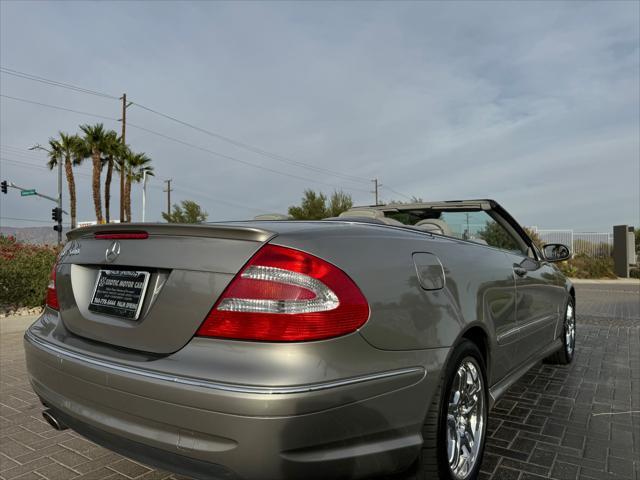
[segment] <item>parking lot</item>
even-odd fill
[[[640,284],[598,283],[578,283],[577,292],[578,331],[577,352],[573,364],[565,368],[540,363],[506,393],[491,412],[488,430],[489,436],[481,475],[482,479],[530,480],[543,478],[566,479],[640,479]],[[42,407],[28,385],[22,346],[22,334],[28,319],[0,319],[2,330],[0,349],[0,480],[50,479],[136,479],[155,480],[179,477],[138,464],[95,445],[70,431],[57,432],[41,419]]]

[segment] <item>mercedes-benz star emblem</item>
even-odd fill
[[[120,243],[117,241],[113,241],[105,253],[105,260],[110,263],[112,262],[119,256],[120,252]]]

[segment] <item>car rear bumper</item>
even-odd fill
[[[25,336],[25,348],[30,379],[35,392],[70,427],[98,443],[145,463],[199,478],[285,479],[290,478],[364,478],[381,473],[391,473],[408,467],[415,458],[422,444],[421,425],[440,373],[427,375],[423,366],[407,367],[337,380],[300,385],[271,387],[222,383],[168,375],[83,354],[50,341],[30,329]],[[438,365],[445,353],[437,350],[428,365]]]

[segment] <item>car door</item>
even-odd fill
[[[480,243],[501,250],[506,259],[505,269],[513,279],[515,288],[513,307],[514,325],[507,328],[508,322],[496,329],[497,340],[502,349],[509,354],[509,367],[513,368],[524,362],[538,351],[546,347],[553,341],[558,315],[558,299],[555,269],[543,260],[538,258],[536,253],[530,246],[530,241],[518,232],[519,228],[513,219],[499,209],[475,210],[457,209],[453,211],[443,211],[439,218],[445,222],[453,236]]]
[[[556,327],[560,316],[558,297],[558,288],[555,270],[545,261],[520,254],[508,253],[512,263],[516,285],[516,323],[518,327],[518,343],[521,357],[526,360],[549,345],[554,340]]]
[[[553,341],[556,335],[556,329],[563,312],[563,291],[561,277],[553,266],[541,257],[539,253],[530,246],[530,241],[526,238],[511,224],[512,220],[505,218],[498,212],[494,211],[491,216],[514,238],[514,244],[505,250],[512,267],[516,286],[516,322],[518,329],[518,336],[519,358],[526,360],[545,348]]]
[[[519,343],[520,338],[517,317],[517,297],[516,282],[513,270],[513,259],[509,250],[514,242],[509,233],[484,210],[480,208],[458,208],[452,209],[440,208],[437,214],[432,214],[446,230],[445,235],[464,240],[477,245],[461,248],[458,254],[459,260],[465,261],[464,252],[468,251],[471,255],[468,261],[464,278],[468,282],[476,281],[478,285],[478,305],[482,306],[482,318],[493,326],[495,333],[495,345],[492,380],[497,381],[510,372],[524,360]]]

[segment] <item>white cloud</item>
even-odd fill
[[[2,2],[0,50],[2,65],[118,95],[126,91],[131,99],[210,129],[295,159],[369,179],[375,177],[397,190],[431,199],[489,196],[498,199],[525,224],[607,230],[613,222],[640,223],[639,4],[635,2],[579,3],[347,3],[160,3],[46,4]],[[213,219],[252,217],[256,212],[241,205],[268,211],[285,211],[307,187],[331,190],[329,186],[277,176],[176,144],[130,127],[127,141],[153,157],[158,177],[150,183],[150,218],[158,218],[164,207],[161,179],[174,178],[174,199],[193,198],[203,204]],[[349,183],[251,153],[132,107],[129,121],[240,159],[346,188],[353,187],[357,203],[371,202],[368,183]],[[2,99],[1,144],[23,147],[45,140],[59,129],[74,131],[78,124],[96,120]],[[2,93],[119,118],[118,103],[1,75]],[[52,173],[3,162],[1,175],[51,192],[55,185]],[[48,220],[48,206],[14,196],[2,198],[1,215]],[[89,199],[88,179],[79,178],[82,195]],[[91,216],[91,202],[80,205],[81,216]],[[138,208],[140,193],[135,191],[134,210]],[[110,128],[119,128],[118,122],[106,122]],[[386,199],[399,197],[383,190]],[[11,156],[32,162],[36,158]]]

